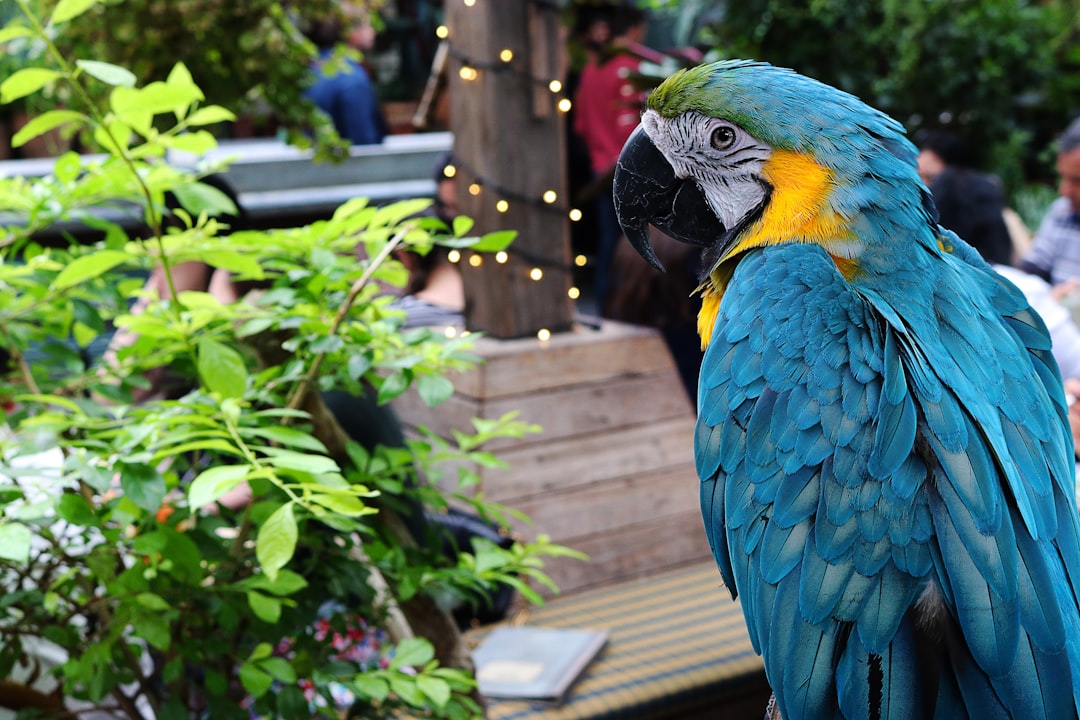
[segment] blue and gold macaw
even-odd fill
[[[617,166],[614,192],[620,223],[641,254],[658,266],[646,234],[648,223],[705,250],[699,327],[706,350],[700,377],[695,450],[705,530],[725,584],[740,598],[753,646],[761,653],[779,712],[787,720],[837,718],[1077,718],[1080,699],[1080,549],[1072,443],[1062,385],[1046,329],[1023,295],[953,234],[937,225],[931,197],[916,175],[915,151],[898,123],[850,95],[785,69],[754,62],[725,61],[679,72],[654,90]]]

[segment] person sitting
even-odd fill
[[[945,130],[927,132],[919,144],[919,174],[931,192],[939,214],[939,224],[953,231],[973,247],[991,264],[1011,264],[1013,259],[1013,244],[1004,216],[1004,195],[1000,184],[995,177],[978,172],[972,165],[969,154],[963,142],[957,135]]]
[[[304,95],[330,117],[338,134],[353,145],[381,144],[387,132],[387,123],[382,114],[372,81],[363,66],[351,58],[334,58],[334,50],[346,37],[345,29],[340,21],[332,17],[312,25],[307,35],[318,49],[318,59],[313,67],[314,79]]]

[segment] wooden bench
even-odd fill
[[[721,584],[715,565],[710,562],[673,570],[644,579],[557,598],[530,611],[524,624],[547,627],[605,629],[610,632],[608,644],[572,687],[566,701],[557,706],[520,701],[490,700],[487,717],[493,720],[541,720],[722,717],[726,720],[761,720],[770,694],[761,660],[751,646],[740,607]],[[490,629],[482,627],[467,634],[466,641],[476,645]]]

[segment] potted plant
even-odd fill
[[[45,178],[0,178],[0,678],[0,705],[29,717],[74,717],[91,708],[125,718],[379,716],[404,710],[414,716],[469,717],[481,712],[468,661],[446,600],[479,602],[501,584],[539,601],[529,581],[547,582],[541,557],[572,552],[541,539],[529,545],[479,540],[451,551],[433,519],[455,499],[498,527],[508,510],[458,492],[476,479],[469,467],[499,463],[483,446],[486,441],[535,429],[511,416],[483,422],[449,441],[430,435],[392,448],[349,435],[323,401],[323,392],[340,391],[374,411],[411,388],[433,405],[453,393],[448,374],[470,366],[469,341],[427,329],[402,330],[403,318],[379,286],[404,284],[405,271],[391,256],[399,246],[425,253],[437,242],[479,253],[504,248],[513,233],[470,237],[471,221],[460,219],[449,229],[421,216],[423,199],[376,208],[359,199],[345,203],[331,218],[300,228],[225,233],[233,201],[203,178],[216,167],[179,168],[166,161],[171,150],[200,154],[216,144],[207,127],[234,116],[206,99],[184,64],[141,88],[126,68],[90,58],[64,56],[52,39],[55,30],[93,10],[100,0],[61,0],[45,18],[18,0],[25,18],[0,30],[0,41],[27,37],[47,48],[42,66],[23,68],[0,83],[0,103],[16,102],[47,86],[63,89],[67,106],[35,116],[14,139],[18,145],[50,130],[77,134],[101,155],[63,154]],[[259,288],[243,302],[225,303],[207,291],[145,294],[142,281],[151,268],[161,268],[171,288],[177,266],[199,261]],[[40,242],[42,230],[82,222],[100,234],[95,242]],[[180,390],[155,399],[138,399],[159,369],[167,367]],[[100,107],[87,86],[109,86]],[[237,488],[248,488],[245,500],[230,501]],[[115,328],[129,339],[109,341]]]

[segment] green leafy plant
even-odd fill
[[[575,553],[545,540],[503,548],[483,541],[448,555],[436,536],[413,530],[422,510],[435,515],[455,499],[502,526],[511,510],[468,495],[476,465],[498,465],[483,443],[536,430],[513,416],[485,421],[449,440],[429,434],[394,448],[350,436],[327,408],[325,393],[338,392],[374,410],[412,388],[431,405],[453,393],[447,374],[473,365],[469,337],[449,338],[428,328],[402,330],[404,318],[379,285],[404,285],[405,271],[392,257],[398,247],[426,253],[437,242],[479,253],[506,248],[513,233],[470,236],[471,221],[459,218],[452,229],[421,215],[426,199],[373,208],[363,198],[347,202],[328,219],[300,228],[224,233],[234,202],[203,179],[214,167],[179,168],[165,161],[169,150],[200,154],[216,145],[206,126],[232,119],[232,112],[207,101],[184,64],[143,87],[120,65],[62,53],[52,39],[60,27],[94,10],[100,0],[61,0],[45,20],[19,0],[25,19],[0,30],[0,39],[27,38],[45,48],[41,66],[21,68],[0,83],[0,102],[18,101],[48,87],[69,97],[65,106],[37,115],[14,140],[21,144],[50,129],[78,132],[99,155],[63,154],[45,178],[0,178],[0,589],[0,702],[29,716],[61,717],[67,708],[104,708],[121,717],[337,717],[345,695],[352,715],[468,717],[479,713],[468,660],[443,600],[478,602],[502,583],[539,602],[530,580],[550,585],[541,558]],[[177,291],[174,269],[193,260],[230,273],[236,287],[255,287],[242,302],[224,303],[208,291]],[[100,234],[95,242],[40,242],[41,232],[80,221]],[[143,289],[145,277],[159,266],[171,291],[165,298]],[[164,367],[175,391],[146,398]],[[363,658],[337,641],[371,640]],[[100,107],[88,83],[112,87]]]

